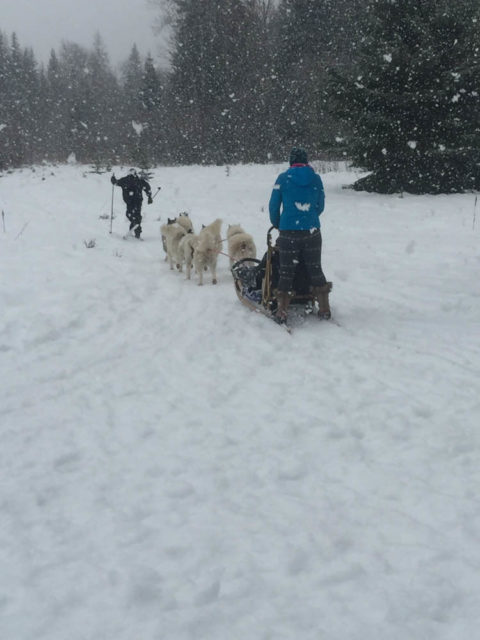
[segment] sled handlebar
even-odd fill
[[[270,247],[271,247],[272,231],[277,228],[274,226],[272,226],[268,229],[267,234],[267,246]]]

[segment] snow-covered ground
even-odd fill
[[[324,270],[335,286],[330,300],[337,324],[310,320],[292,334],[241,305],[235,295],[227,257],[219,256],[219,285],[198,287],[164,263],[159,224],[186,209],[196,229],[220,216],[226,224],[241,223],[264,253],[270,191],[277,173],[287,165],[267,166],[158,168],[151,183],[163,187],[151,206],[145,206],[144,242],[121,240],[127,226],[119,188],[115,192],[113,234],[109,235],[110,179],[73,166],[17,171],[0,177],[0,201],[5,227],[0,228],[0,466],[0,639],[13,640],[470,640],[478,636],[480,621],[480,211],[476,216],[474,195],[403,197],[359,193],[341,188],[355,179],[354,173],[324,173],[327,203],[323,216]]]

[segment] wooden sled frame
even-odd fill
[[[235,263],[231,269],[234,280],[235,290],[240,301],[250,309],[264,314],[273,318],[277,304],[274,290],[272,284],[272,260],[275,249],[272,243],[272,231],[276,228],[272,226],[268,229],[267,236],[267,246],[265,270],[265,274],[262,281],[261,294],[261,303],[257,304],[244,296],[242,283],[233,270],[243,263],[253,263],[260,264],[260,260],[249,258],[245,258]],[[309,294],[297,295],[293,296],[290,302],[290,307],[303,307],[305,312],[310,313],[314,310],[315,300],[313,294]]]

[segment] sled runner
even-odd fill
[[[275,227],[271,227],[267,233],[267,250],[262,260],[245,258],[232,265],[231,270],[234,281],[235,290],[239,299],[245,306],[276,321],[275,313],[277,308],[276,287],[279,277],[279,257],[278,250],[272,243],[272,231]],[[302,321],[309,315],[318,310],[317,304],[310,287],[306,270],[303,264],[299,262],[295,276],[293,286],[295,294],[291,299],[288,312],[289,320],[284,326],[287,330]],[[327,283],[329,292],[331,288],[331,283]]]

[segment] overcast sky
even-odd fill
[[[158,11],[149,6],[147,0],[0,0],[0,31],[8,35],[16,31],[22,48],[32,47],[39,62],[47,62],[52,48],[58,51],[63,39],[91,48],[95,32],[99,32],[103,39],[113,66],[127,59],[132,46],[135,42],[141,54],[146,55],[149,51],[157,61],[162,53],[159,49],[160,38],[152,33],[152,26]]]

